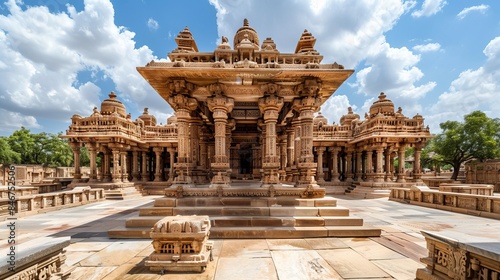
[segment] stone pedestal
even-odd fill
[[[154,251],[145,262],[145,265],[149,267],[151,271],[186,271],[203,272],[208,264],[212,259],[211,252],[213,243],[208,240],[210,225],[210,221],[208,216],[170,216],[162,219],[155,224],[149,236],[153,239],[152,243]]]

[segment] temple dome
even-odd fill
[[[144,122],[144,126],[156,126],[157,121],[155,117],[155,116],[149,114],[148,112],[148,108],[144,108],[143,114],[141,116],[137,117]]]
[[[370,108],[370,117],[374,117],[376,115],[380,113],[385,116],[393,116],[394,114],[394,105],[392,101],[388,99],[386,99],[386,95],[382,92],[379,96],[379,100],[375,101]]]
[[[115,112],[120,116],[124,118],[126,117],[127,113],[126,114],[126,109],[123,103],[116,99],[116,95],[113,91],[109,94],[109,98],[104,100],[101,104],[101,114],[104,115],[110,115]]]
[[[175,114],[175,112],[173,115],[168,118],[167,119],[167,125],[176,124],[177,122],[177,118]]]
[[[342,116],[340,120],[340,125],[350,125],[353,120],[358,119],[360,118],[358,114],[353,113],[353,111],[351,107],[348,107],[348,114]]]
[[[241,42],[245,40],[245,42],[249,41],[254,48],[254,49],[258,50],[259,48],[260,43],[259,42],[259,38],[257,32],[251,27],[250,27],[247,19],[244,19],[244,24],[236,33],[233,42],[235,51],[237,49]]]
[[[327,118],[323,116],[321,112],[319,112],[317,116],[313,119],[313,122],[314,126],[320,125],[320,123],[323,127],[323,125],[327,125],[328,124],[328,120]]]

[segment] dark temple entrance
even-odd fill
[[[247,176],[242,176],[245,177],[250,177],[253,173],[253,153],[252,146],[248,144],[242,144],[238,152],[239,154],[239,174],[242,175],[249,175]]]

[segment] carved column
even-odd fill
[[[305,186],[315,183],[314,176],[316,172],[317,165],[314,161],[314,157],[312,152],[313,142],[313,124],[314,112],[318,110],[321,99],[317,97],[316,92],[318,88],[314,80],[312,85],[306,81],[306,86],[302,92],[306,92],[308,95],[294,100],[293,105],[294,110],[299,112],[300,126],[301,133],[300,136],[300,159],[297,165],[300,174],[298,186]]]
[[[323,183],[325,182],[324,178],[323,167],[323,153],[325,152],[326,148],[327,147],[316,147],[317,157],[318,158],[317,163],[317,182],[319,183]]]
[[[368,150],[366,153],[366,181],[372,182],[374,178],[373,165],[373,150]]]
[[[112,149],[113,170],[112,175],[112,182],[116,183],[117,182],[121,182],[120,165],[120,151],[117,149]]]
[[[132,153],[132,171],[131,173],[132,177],[132,181],[137,182],[135,181],[139,181],[139,173],[138,166],[139,162],[138,156],[138,152],[137,150],[133,150]]]
[[[280,151],[278,157],[281,160],[280,165],[280,172],[279,170],[280,177],[280,181],[285,181],[286,179],[286,169],[288,156],[287,151],[287,135],[285,134],[286,135],[282,135],[279,137],[280,143]]]
[[[392,151],[391,147],[387,147],[385,151],[385,166],[386,172],[385,181],[388,182],[392,181],[392,164],[393,162],[391,157],[392,155]]]
[[[103,181],[105,182],[109,182],[111,181],[110,164],[110,153],[108,149],[104,149],[106,150],[103,150],[104,157],[103,164]]]
[[[276,125],[279,113],[284,103],[283,98],[273,94],[259,99],[259,107],[264,119],[266,135],[265,136],[265,147],[263,165],[264,175],[263,184],[278,184],[279,180],[278,171],[279,173],[280,161],[277,152],[277,140]]]
[[[355,181],[363,181],[362,176],[363,176],[362,171],[362,160],[363,162],[362,155],[363,151],[360,147],[356,152],[356,166]]]
[[[403,144],[399,147],[398,152],[398,161],[399,165],[398,170],[397,182],[402,183],[406,182],[405,177],[405,145]]]
[[[330,149],[332,156],[332,169],[331,173],[332,179],[331,181],[333,182],[337,182],[341,181],[339,179],[340,174],[338,168],[339,163],[338,156],[339,153],[341,149],[340,147],[332,147],[328,149]]]
[[[191,120],[190,112],[196,109],[198,104],[196,99],[189,97],[187,90],[184,93],[174,94],[170,96],[168,100],[170,105],[174,108],[177,119],[178,143],[178,158],[175,167],[177,174],[175,181],[177,183],[186,184],[192,182],[191,178],[190,169],[192,173],[195,164],[192,161],[192,156],[190,140],[191,129],[189,124]]]
[[[228,113],[231,112],[234,106],[234,99],[224,96],[220,91],[216,90],[215,95],[206,99],[209,109],[214,114],[212,114],[215,126],[215,151],[214,160],[211,165],[212,168],[216,174],[212,179],[212,184],[224,184],[229,183],[230,179],[228,173],[230,170],[229,159],[226,153],[226,128],[228,116]]]
[[[147,168],[147,163],[148,161],[147,156],[147,152],[145,151],[142,152],[142,157],[141,176],[141,180],[144,181],[149,181],[149,174]]]
[[[161,147],[154,147],[153,150],[155,154],[156,166],[154,176],[155,177],[154,180],[156,182],[161,181],[161,169],[162,171],[161,164],[161,155],[163,151],[163,148]]]
[[[383,160],[384,147],[377,147],[376,152],[376,167],[375,182],[383,182],[384,180]]]
[[[352,182],[353,180],[353,174],[352,165],[353,167],[352,160],[352,150],[348,149],[346,151],[346,182]]]
[[[421,152],[423,145],[421,144],[417,144],[414,148],[414,159],[413,174],[413,178],[415,182],[422,182],[421,176],[422,178],[421,165]]]
[[[70,144],[73,151],[74,161],[74,173],[73,182],[78,182],[82,177],[80,166],[80,145],[81,144],[72,142]]]
[[[97,155],[96,144],[94,143],[90,143],[87,148],[88,148],[90,159],[90,167],[89,182],[93,182],[97,181],[97,166],[96,161]]]
[[[128,182],[128,178],[127,163],[127,153],[126,151],[122,151],[120,152],[121,160],[121,172],[122,182]]]
[[[169,177],[168,180],[169,183],[172,183],[174,178],[174,172],[175,156],[176,148],[174,147],[168,147],[167,150],[169,154],[170,164],[169,172],[168,177]]]

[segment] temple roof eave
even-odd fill
[[[322,87],[320,91],[322,102],[326,101],[340,86],[344,82],[355,72],[351,69],[312,69],[298,68],[294,69],[278,68],[261,68],[257,69],[243,68],[210,68],[210,72],[204,67],[168,67],[146,66],[144,67],[137,67],[137,71],[142,75],[155,90],[158,94],[168,101],[170,90],[166,84],[173,79],[183,79],[197,86],[204,86],[215,83],[221,83],[231,85],[240,85],[244,79],[248,80],[250,79],[253,85],[258,85],[266,83],[288,84],[295,81],[299,85],[304,79],[313,78],[317,78],[321,81]]]

